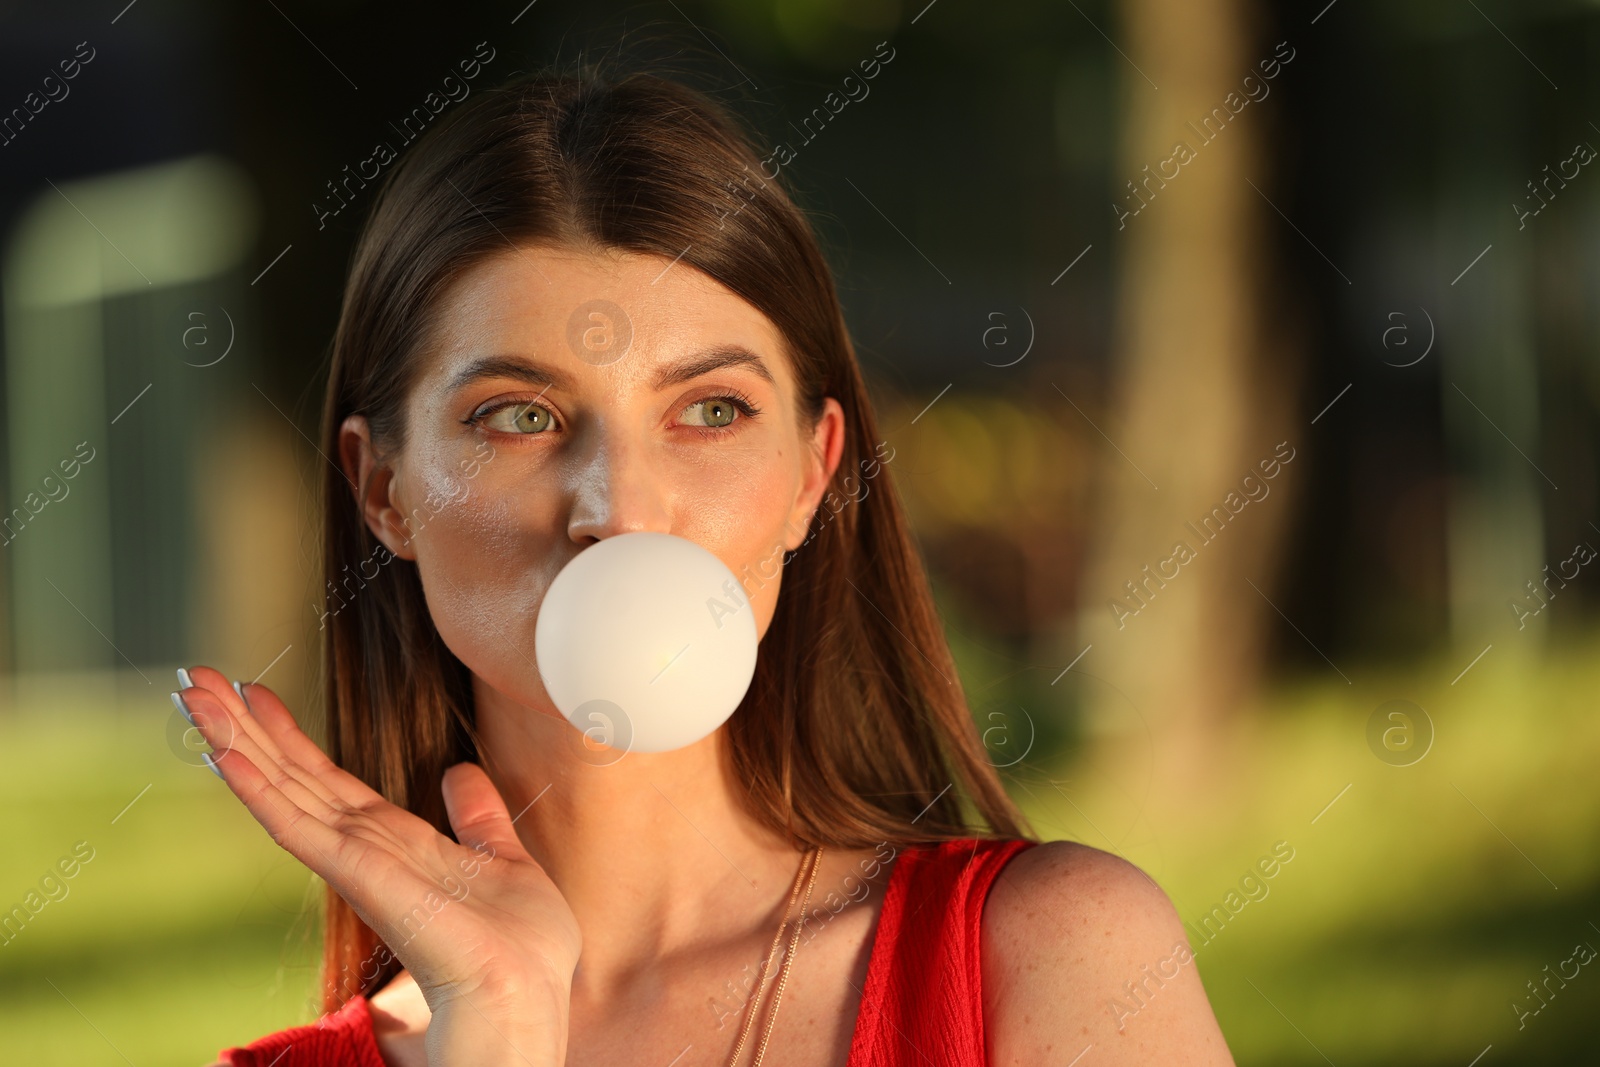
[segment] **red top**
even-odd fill
[[[986,1063],[979,946],[982,910],[988,891],[1005,863],[1035,842],[970,838],[902,850],[892,869],[876,931],[846,1067],[982,1067]],[[375,1039],[367,999],[358,994],[316,1023],[282,1030],[244,1046],[223,1050],[219,1058],[238,1067],[385,1067]]]

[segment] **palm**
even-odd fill
[[[459,842],[439,833],[430,823],[395,805],[334,763],[301,731],[289,711],[265,685],[251,685],[246,706],[219,672],[201,666],[190,673],[196,685],[182,694],[228,786],[279,845],[329,883],[404,964],[434,1011],[493,982],[494,989],[514,988],[522,978],[569,978],[579,956],[580,936],[574,916],[555,885],[517,838],[505,803],[480,767],[461,763],[445,771],[443,790],[449,819]]]

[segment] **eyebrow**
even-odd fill
[[[519,355],[492,355],[475,360],[459,371],[450,380],[446,389],[453,392],[478,381],[495,378],[508,378],[547,388],[569,388],[571,380],[566,374],[547,365]],[[688,381],[719,369],[745,367],[775,387],[777,381],[760,357],[741,345],[725,343],[661,369],[651,383],[653,389],[659,390]]]

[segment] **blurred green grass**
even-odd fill
[[[1017,798],[1042,831],[1116,851],[1143,867],[1166,889],[1189,929],[1198,969],[1239,1063],[1467,1065],[1492,1045],[1481,1063],[1593,1064],[1600,977],[1583,968],[1539,1015],[1518,1022],[1512,1002],[1538,1007],[1524,985],[1569,956],[1579,941],[1600,947],[1600,797],[1595,760],[1600,750],[1600,642],[1588,635],[1539,655],[1531,645],[1498,647],[1452,686],[1466,657],[1399,670],[1351,669],[1353,679],[1278,686],[1240,720],[1213,790],[1185,794],[1151,783],[1105,781],[1068,763],[1047,774],[1063,791],[1031,788]],[[1392,697],[1410,700],[1427,711],[1437,732],[1431,750],[1412,766],[1388,766],[1366,747],[1366,720]],[[1278,840],[1294,846],[1294,858],[1207,943],[1196,924]]]
[[[82,840],[95,852],[66,883],[67,896],[48,902],[0,953],[0,1063],[34,1065],[77,1064],[196,1065],[211,1062],[218,1050],[309,1019],[315,982],[311,874],[280,849],[206,768],[189,765],[168,747],[166,732],[171,705],[164,688],[152,695],[132,694],[115,705],[41,700],[0,720],[0,904],[9,911]]]
[[[1141,865],[1166,889],[1189,926],[1200,973],[1239,1063],[1466,1065],[1491,1044],[1482,1065],[1592,1063],[1600,979],[1586,968],[1519,1032],[1510,1004],[1581,940],[1599,945],[1600,797],[1594,758],[1600,747],[1600,641],[1592,635],[1536,655],[1532,646],[1497,648],[1453,687],[1459,661],[1352,671],[1359,684],[1320,680],[1271,687],[1228,738],[1214,788],[1188,795],[1147,780],[1124,781],[1038,748],[1008,773],[1031,786],[1014,793],[1041,832],[1112,849]],[[50,902],[0,953],[0,1060],[8,1064],[205,1064],[220,1049],[314,1018],[316,881],[279,848],[208,771],[188,765],[169,748],[166,692],[139,691],[114,701],[32,699],[0,720],[0,905],[10,908],[80,840],[96,849],[62,900]],[[1366,748],[1366,718],[1392,696],[1414,701],[1430,713],[1438,734],[1428,755],[1410,768],[1385,765]],[[1205,946],[1192,925],[1281,839],[1296,849],[1261,899],[1250,902]],[[983,686],[992,664],[958,638],[956,650],[975,702],[1004,700],[1005,686]],[[1046,698],[1023,696],[1037,717]]]

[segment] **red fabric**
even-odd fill
[[[261,1038],[245,1046],[226,1049],[220,1053],[220,1059],[237,1067],[385,1067],[374,1034],[367,1000],[359,994],[351,998],[336,1012],[325,1015],[316,1023],[289,1028]]]
[[[876,932],[847,1067],[984,1067],[986,1059],[979,948],[982,909],[992,882],[1011,858],[1036,843],[1024,840],[966,839],[903,852],[895,862]]]
[[[983,905],[992,883],[1006,862],[1035,842],[971,838],[902,850],[893,866],[877,925],[846,1067],[983,1067],[986,1061],[981,989],[979,942]],[[367,1000],[358,995],[317,1023],[279,1031],[244,1046],[223,1050],[219,1058],[238,1067],[385,1067],[376,1042]]]

